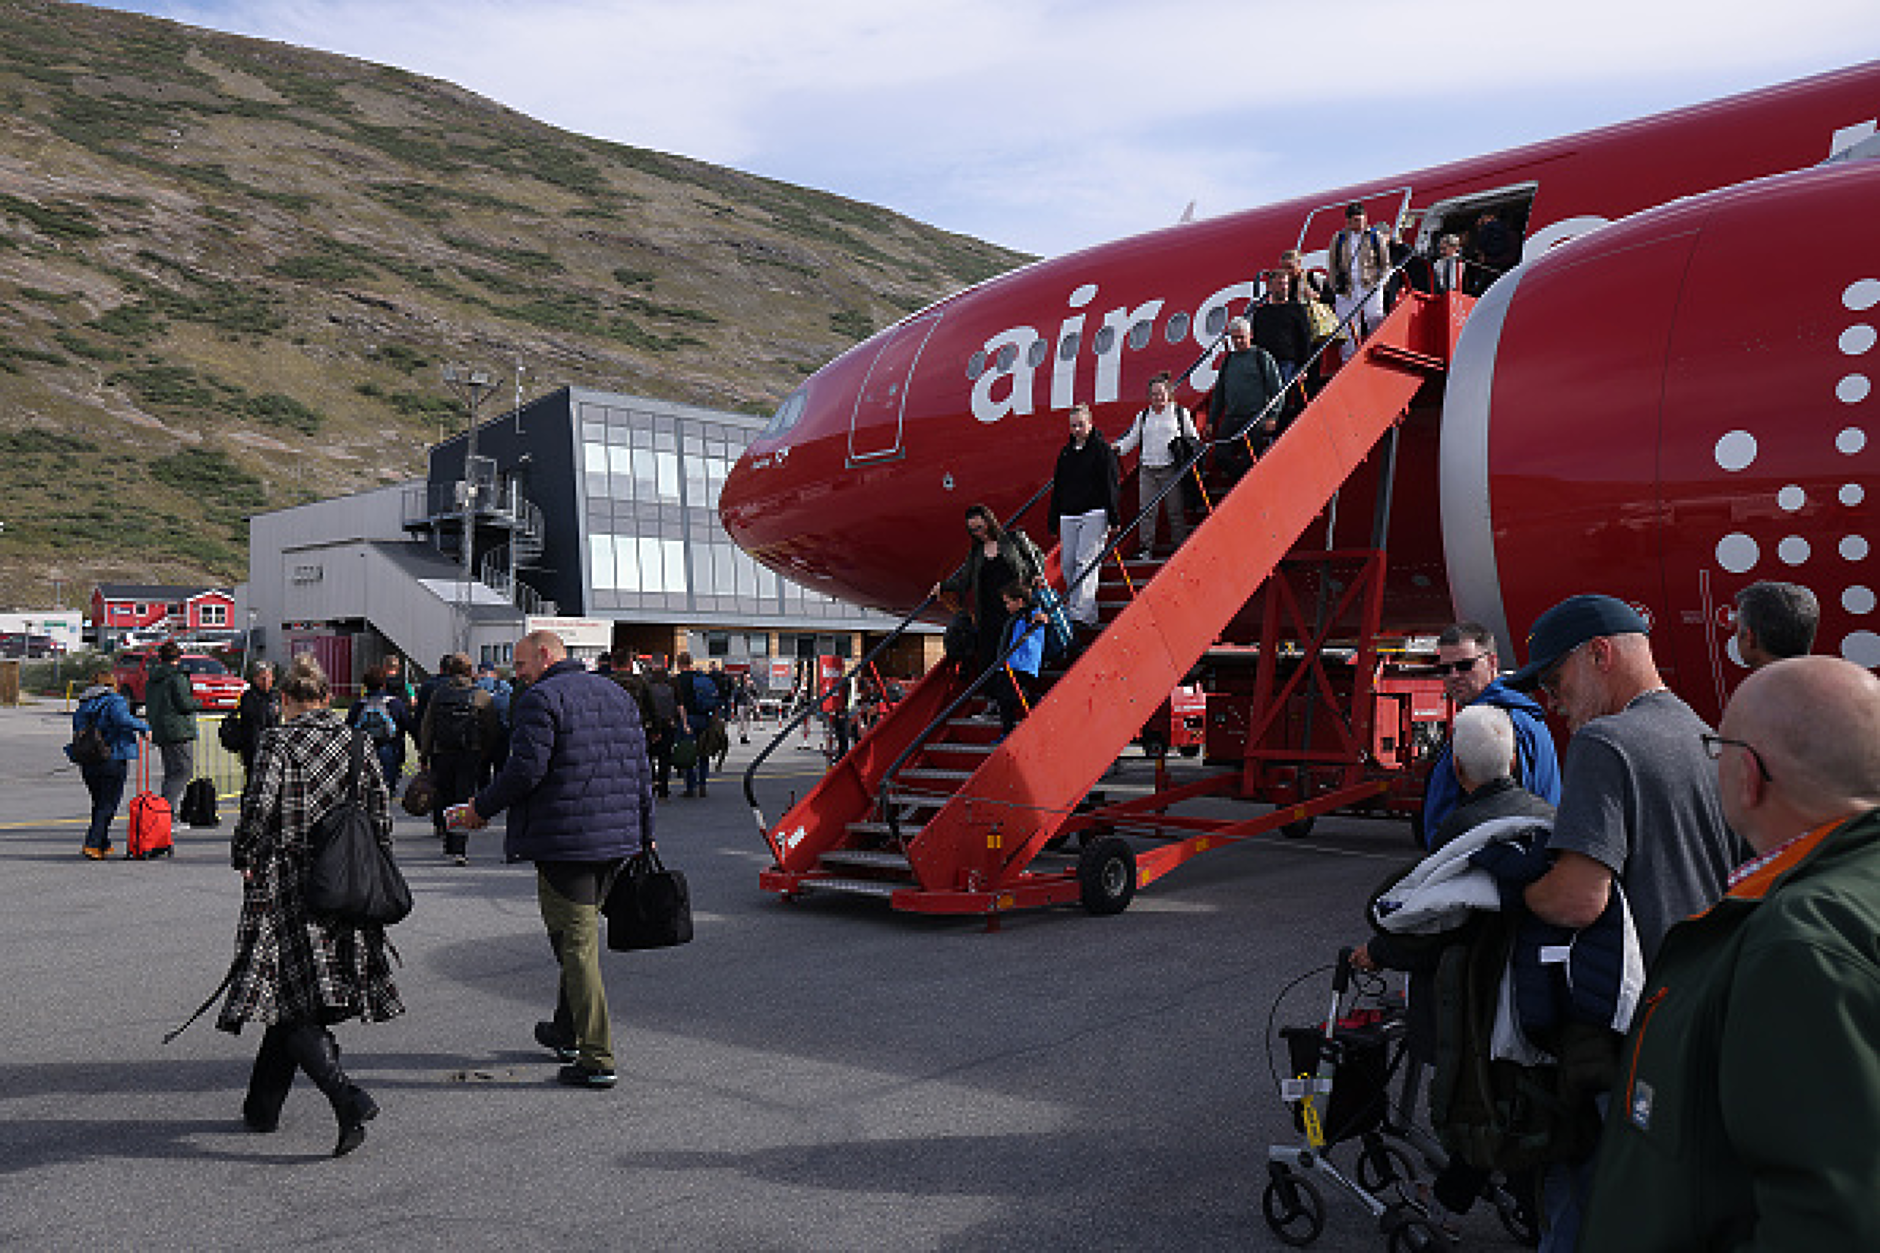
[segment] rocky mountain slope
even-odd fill
[[[359,61],[55,0],[12,0],[0,10],[0,478],[0,604],[46,606],[58,578],[70,604],[95,581],[178,582],[245,578],[247,514],[401,479],[421,470],[423,446],[462,421],[438,375],[443,362],[473,363],[509,381],[520,366],[527,397],[567,383],[765,413],[815,367],[873,329],[1027,258],[863,203],[551,128],[450,84]]]

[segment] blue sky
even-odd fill
[[[1046,256],[1173,223],[1192,200],[1202,217],[1500,149],[1880,57],[1872,0],[1795,0],[1752,6],[1673,0],[1587,0],[1561,7],[1507,3],[1447,6],[1352,0],[1335,7],[1289,1],[937,0],[916,7],[846,0],[123,0],[104,5],[355,56],[450,80],[539,119],[592,136],[678,153],[887,206],[926,222]]]

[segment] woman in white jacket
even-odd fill
[[[1149,406],[1138,413],[1130,429],[1113,447],[1120,458],[1140,447],[1139,500],[1146,504],[1166,487],[1170,488],[1160,508],[1143,519],[1138,539],[1139,559],[1151,559],[1158,530],[1158,516],[1166,511],[1174,547],[1179,547],[1188,535],[1183,478],[1185,468],[1169,447],[1178,436],[1194,441],[1199,441],[1190,411],[1173,402],[1169,375],[1165,372],[1156,375],[1149,384]]]

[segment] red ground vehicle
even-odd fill
[[[185,652],[177,664],[188,675],[195,698],[203,711],[223,712],[235,710],[246,684],[240,677],[231,673],[221,661],[205,654]],[[115,671],[119,688],[135,712],[143,709],[149,667],[156,659],[155,649],[147,648],[128,651],[120,655]]]

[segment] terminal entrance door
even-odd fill
[[[901,456],[905,405],[912,374],[927,343],[943,315],[936,312],[903,324],[882,345],[859,392],[852,418],[848,460],[852,464]]]

